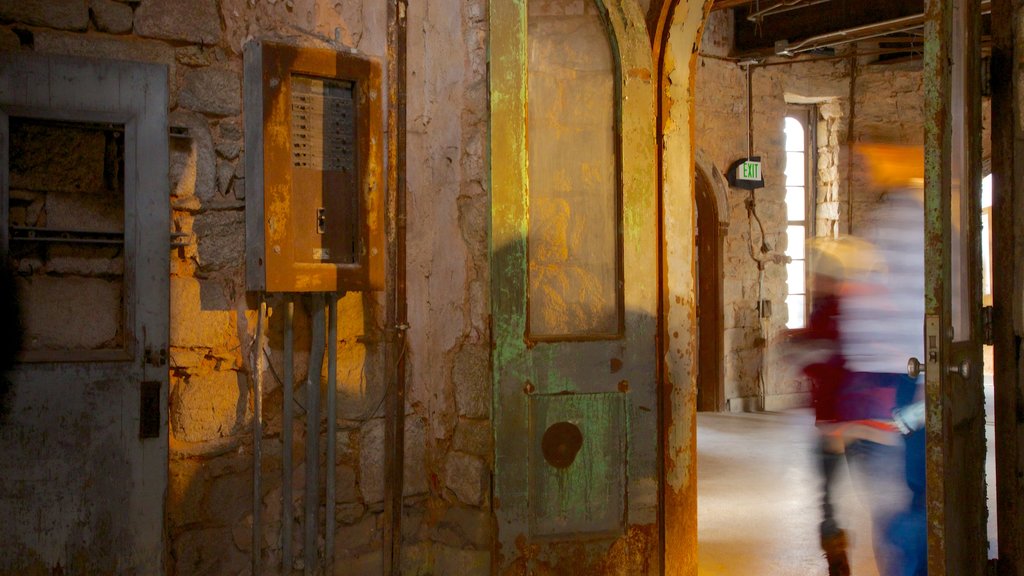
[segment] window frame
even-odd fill
[[[786,328],[802,328],[806,326],[814,298],[813,287],[809,282],[810,276],[808,262],[807,241],[815,236],[815,220],[817,189],[817,148],[816,137],[818,113],[817,106],[809,104],[790,105],[786,109],[784,119],[792,118],[802,126],[804,133],[803,151],[804,157],[804,207],[802,220],[790,219],[787,206],[786,210],[785,231],[787,238],[786,256],[790,257],[790,247],[788,243],[788,229],[793,226],[804,226],[804,256],[799,260],[804,262],[803,273],[804,292],[790,293],[791,284],[788,269],[785,282],[786,288],[785,302],[787,313]],[[803,296],[803,321],[798,325],[791,325],[788,315],[790,295]],[[794,187],[785,182],[783,204],[786,204],[785,198],[788,194],[788,189]],[[788,160],[789,147],[784,143],[783,148]]]

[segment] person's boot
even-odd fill
[[[835,534],[822,537],[821,546],[824,552],[828,565],[828,576],[850,576],[851,572],[846,551],[847,547],[847,540],[845,531],[840,531]]]

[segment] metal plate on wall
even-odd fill
[[[561,535],[577,537],[581,534],[617,534],[622,532],[625,521],[626,411],[626,395],[618,393],[598,393],[570,395],[535,395],[530,397],[530,470],[529,474],[530,532],[532,537],[556,538]]]

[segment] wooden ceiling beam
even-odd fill
[[[716,0],[712,7],[712,11],[726,9],[730,9],[751,4],[754,0]]]

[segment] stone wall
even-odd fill
[[[771,344],[786,326],[786,274],[784,262],[786,219],[784,177],[785,162],[783,124],[787,104],[815,104],[817,108],[817,173],[818,201],[813,218],[818,236],[848,233],[863,228],[881,194],[867,183],[864,169],[848,152],[849,142],[878,141],[920,144],[923,140],[921,64],[858,66],[853,84],[853,103],[851,115],[851,60],[843,57],[776,65],[755,65],[751,72],[753,154],[762,156],[765,187],[752,193],[727,187],[728,233],[724,243],[725,396],[731,410],[756,409],[758,395],[763,392],[768,409],[805,403],[808,398],[807,384],[797,379],[775,357]],[[696,132],[697,151],[724,174],[731,162],[747,154],[746,70],[727,56],[729,17],[714,11],[709,21],[697,70]],[[773,316],[763,320],[758,317],[757,300],[769,299]],[[757,220],[764,226],[768,254],[760,254],[762,238]],[[763,275],[759,278],[757,258],[765,261]]]
[[[167,65],[169,77],[169,125],[187,130],[187,137],[170,139],[172,225],[188,244],[171,252],[169,448],[166,524],[170,574],[244,573],[251,551],[252,437],[253,400],[250,393],[255,355],[266,355],[263,454],[264,563],[269,574],[280,560],[282,407],[284,299],[272,297],[266,344],[254,347],[257,300],[244,283],[245,204],[242,48],[252,37],[353,51],[385,61],[387,2],[315,2],[311,0],[32,0],[0,3],[0,49],[151,62]],[[487,254],[485,2],[447,0],[412,5],[409,16],[408,272],[409,316],[406,411],[404,559],[409,573],[488,571],[491,530],[489,492],[491,462]],[[390,391],[383,378],[384,295],[345,294],[338,305],[338,427],[336,558],[355,573],[379,573],[382,557],[385,434],[381,399]],[[293,442],[294,550],[301,557],[305,380],[309,354],[309,300],[296,299],[295,344],[296,419]]]

